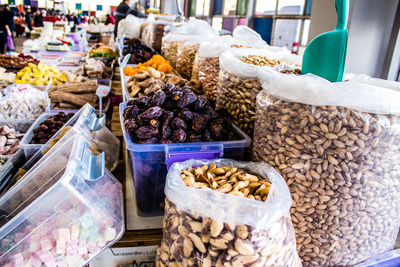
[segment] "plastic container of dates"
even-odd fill
[[[44,145],[39,143],[33,144],[30,143],[34,136],[34,130],[39,127],[39,125],[47,119],[58,114],[58,112],[48,112],[50,113],[45,113],[38,117],[36,120],[31,126],[22,139],[20,143],[20,147],[24,152],[26,160],[27,159],[28,159],[34,155],[34,154]],[[72,118],[66,122],[65,125],[68,126],[73,122]],[[71,111],[69,112],[76,113],[76,111],[75,111]]]
[[[129,158],[129,163],[132,171],[132,175],[134,182],[138,215],[146,217],[162,215],[164,210],[164,202],[165,198],[164,191],[164,187],[166,179],[167,171],[174,162],[181,162],[190,159],[205,159],[228,158],[241,160],[246,148],[250,145],[251,141],[249,137],[241,130],[237,126],[232,125],[238,137],[239,140],[190,143],[156,144],[139,144],[133,143],[129,134],[125,131],[123,114],[127,103],[120,103],[120,120],[124,138]]]
[[[90,142],[82,136],[75,136],[64,143],[58,144],[38,162],[38,167],[27,173],[26,179],[21,180],[6,193],[0,200],[0,264],[2,266],[84,266],[101,251],[115,243],[122,235],[124,231],[123,199],[122,186],[105,167],[104,152],[96,156],[92,154],[89,148]]]
[[[95,109],[89,104],[87,104],[82,108],[45,144],[42,145],[38,150],[22,167],[25,172],[36,166],[35,164],[56,144],[64,142],[73,136],[76,135],[84,136],[91,144],[90,148],[93,153],[97,154],[103,152],[105,153],[105,163],[106,167],[109,171],[113,171],[117,167],[119,158],[120,147],[120,143],[117,137],[105,126],[106,118],[105,116],[98,118]],[[14,182],[17,180],[15,176]]]

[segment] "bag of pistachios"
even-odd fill
[[[165,212],[163,224],[163,237],[161,245],[158,250],[156,262],[157,266],[291,266],[301,266],[295,244],[294,231],[289,214],[289,209],[292,201],[286,184],[281,176],[271,167],[264,163],[240,162],[227,159],[218,160],[190,160],[180,163],[173,164],[168,173],[165,187],[166,201]]]
[[[400,212],[398,205],[400,197],[400,93],[397,89],[400,84],[358,75],[345,77],[350,81],[333,83],[311,74],[303,75],[291,75],[263,70],[261,74],[263,90],[257,96],[256,118],[253,142],[253,160],[263,161],[278,169],[287,182],[294,201],[291,213],[296,233],[298,251],[303,263],[308,266],[353,266],[373,256],[393,249],[400,226]]]

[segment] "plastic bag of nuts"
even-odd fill
[[[201,42],[196,57],[193,68],[192,79],[197,79],[201,86],[204,93],[209,100],[215,101],[217,94],[217,87],[220,68],[219,65],[219,57],[222,53],[224,51],[229,48],[230,42],[222,40],[223,39],[219,38],[212,42],[208,41]]]
[[[257,97],[257,110],[253,146],[253,156],[255,160],[262,160],[279,170],[287,182],[294,201],[291,211],[292,218],[296,232],[298,253],[305,265],[320,266],[343,266],[356,264],[374,255],[393,249],[400,226],[400,216],[398,206],[400,199],[400,105],[400,92],[386,88],[355,82],[347,82],[331,83],[323,79],[312,75],[296,76],[269,72],[267,80],[263,85],[264,89]]]
[[[186,79],[191,80],[193,67],[195,59],[201,40],[202,36],[185,42],[179,45],[177,54],[176,65],[176,69],[180,75]]]
[[[162,42],[161,53],[164,58],[170,62],[172,67],[176,68],[176,64],[178,51],[178,47],[186,41],[196,37],[195,35],[187,35],[177,34],[173,32],[172,32],[168,34],[162,39]]]
[[[163,239],[157,253],[156,266],[302,266],[297,254],[293,228],[288,211],[292,202],[287,186],[281,176],[270,166],[264,163],[240,162],[224,159],[212,161],[206,160],[190,160],[180,163],[175,163],[169,171],[165,188],[166,199],[165,214],[163,224]],[[204,183],[204,179],[208,179],[209,183]],[[199,179],[203,182],[194,182]],[[261,200],[250,199],[254,197]],[[209,187],[218,188],[214,190]],[[252,174],[247,171],[251,170]]]
[[[220,57],[220,69],[217,93],[216,109],[225,112],[233,122],[249,135],[253,137],[253,129],[255,117],[255,109],[256,97],[261,89],[261,84],[258,75],[258,69],[263,68],[273,68],[279,71],[293,68],[281,60],[287,61],[297,59],[297,57],[274,51],[271,46],[267,49],[262,50],[256,49],[248,49],[244,48],[238,49],[227,49]]]

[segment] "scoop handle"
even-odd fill
[[[342,30],[347,28],[348,19],[349,11],[350,0],[335,0],[335,4],[337,15],[337,25],[336,29],[338,30]]]

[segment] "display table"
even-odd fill
[[[144,246],[159,245],[162,237],[162,217],[141,217],[137,216],[133,182],[129,165],[127,160],[127,155],[123,141],[121,128],[119,120],[119,110],[117,106],[114,106],[112,113],[110,126],[112,131],[121,141],[121,148],[122,154],[120,158],[122,158],[118,167],[113,173],[117,179],[123,183],[124,189],[124,197],[125,201],[124,205],[125,211],[125,232],[122,238],[111,247],[135,247]],[[117,69],[113,81],[112,88],[116,95],[122,93],[120,86],[121,86]]]

